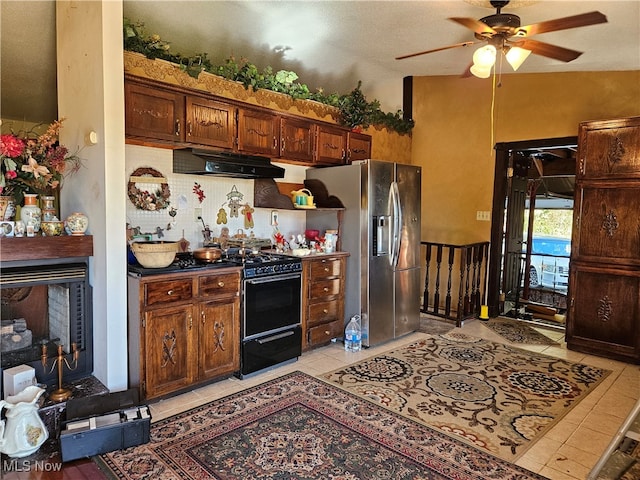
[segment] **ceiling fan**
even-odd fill
[[[467,69],[463,77],[472,74],[481,78],[488,78],[496,59],[497,52],[502,52],[515,72],[531,53],[566,62],[570,62],[580,56],[582,52],[577,51],[531,39],[529,37],[538,34],[574,28],[608,22],[606,16],[600,12],[596,11],[542,22],[521,27],[520,17],[514,14],[502,13],[502,8],[509,4],[509,1],[492,1],[490,3],[497,13],[477,20],[466,17],[453,17],[449,19],[473,31],[477,40],[470,41],[396,57],[399,60],[431,53],[449,49],[468,46],[481,42],[487,43],[474,52],[473,62]]]

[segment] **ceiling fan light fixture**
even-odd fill
[[[518,69],[531,53],[531,51],[518,47],[512,47],[506,52],[505,56],[508,63],[510,64],[514,71],[517,71]]]
[[[491,72],[491,66],[485,67],[474,64],[469,69],[472,74],[478,78],[487,78],[490,76]]]
[[[495,64],[497,49],[492,45],[486,45],[479,48],[474,52],[473,57],[473,61],[474,65],[482,69],[489,69]]]

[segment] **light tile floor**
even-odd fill
[[[512,344],[518,347],[573,361],[611,370],[611,374],[556,425],[529,449],[516,463],[553,480],[585,480],[640,397],[640,366],[620,362],[567,350],[564,341],[564,332],[539,328],[548,336],[558,341],[561,345],[551,346]],[[316,376],[425,337],[425,333],[413,333],[404,337],[355,353],[345,352],[342,343],[338,342],[303,354],[297,361],[245,379],[229,378],[171,398],[160,400],[150,404],[153,422],[290,372],[298,370]],[[502,343],[510,343],[477,320],[467,320],[462,327],[463,333]]]

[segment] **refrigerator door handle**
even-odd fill
[[[390,264],[395,268],[398,264],[399,255],[401,244],[401,242],[402,208],[401,210],[400,197],[398,187],[398,183],[394,181],[391,183],[390,194],[392,205],[392,212],[393,217],[391,239],[391,249]]]

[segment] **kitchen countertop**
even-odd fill
[[[299,258],[303,260],[312,260],[318,258],[322,258],[340,256],[350,256],[350,253],[345,251],[338,251],[329,253],[322,252],[314,253],[304,256],[294,255],[289,252],[282,253],[287,256],[295,258]],[[280,253],[273,250],[267,250],[268,253]]]

